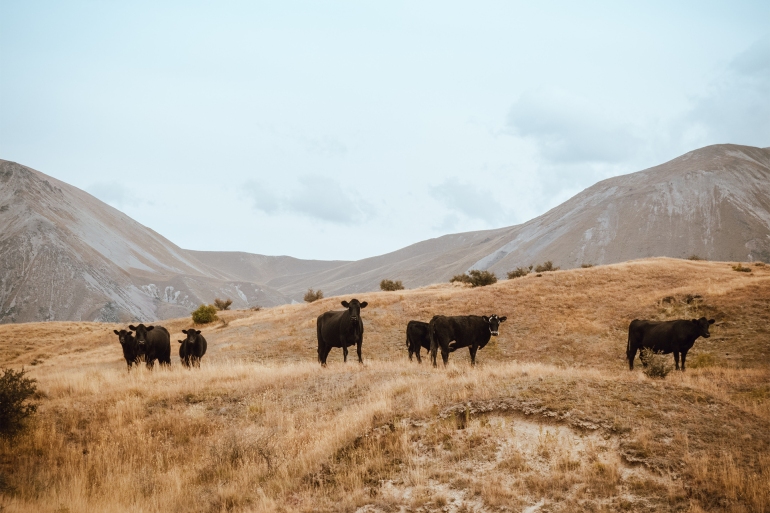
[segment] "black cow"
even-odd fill
[[[471,362],[475,367],[475,359],[477,350],[483,348],[488,342],[492,336],[497,336],[500,324],[506,321],[508,317],[489,316],[439,316],[432,317],[430,322],[431,352],[432,364],[436,367],[437,352],[440,347],[444,365],[447,366],[449,353],[464,347],[469,347]]]
[[[207,348],[207,341],[201,334],[200,330],[191,329],[181,331],[187,335],[186,340],[180,341],[179,355],[182,362],[186,367],[200,367],[201,358],[205,355]]]
[[[136,340],[131,331],[123,330],[114,330],[114,333],[119,336],[119,341],[122,347],[124,357],[127,364],[128,370],[130,370],[134,364],[138,364],[141,356],[137,346]]]
[[[344,361],[347,362],[348,347],[356,344],[359,363],[363,363],[361,353],[364,328],[359,311],[367,306],[368,302],[360,302],[356,299],[352,299],[349,303],[345,300],[340,303],[348,310],[342,311],[328,311],[317,317],[318,359],[322,366],[326,366],[327,357],[332,347],[341,347],[343,351]]]
[[[153,368],[156,358],[161,365],[170,365],[170,336],[168,331],[163,326],[146,326],[140,324],[137,326],[129,326],[130,329],[136,332],[136,340],[139,353],[145,355],[146,364],[149,369]]]
[[[637,351],[647,347],[657,353],[669,354],[673,352],[676,367],[679,371],[679,357],[681,352],[682,360],[681,370],[685,371],[685,363],[686,355],[698,337],[710,338],[709,326],[714,323],[714,319],[707,320],[704,316],[699,319],[664,321],[633,320],[629,326],[627,350],[627,356],[629,363],[629,369],[633,371],[633,364]],[[643,360],[643,365],[647,365]]]
[[[421,354],[420,356],[421,347],[426,349],[429,353],[430,349],[430,324],[428,323],[414,320],[409,320],[406,330],[406,344],[409,354],[409,360],[412,361],[414,355],[416,355],[418,363],[421,363]]]

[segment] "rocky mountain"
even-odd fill
[[[287,257],[264,257],[262,264],[268,271],[258,272],[259,262],[244,266],[252,272],[234,273],[226,269],[238,268],[239,254],[233,253],[214,255],[183,250],[165,238],[83,191],[22,165],[0,159],[0,322],[19,322],[49,320],[67,320],[142,321],[187,315],[201,303],[210,303],[216,297],[232,297],[235,307],[243,308],[254,305],[270,306],[290,302],[289,298],[277,290],[245,276],[276,276],[283,272],[317,271],[340,264],[297,260]],[[221,259],[228,264],[219,270],[216,264]]]
[[[328,294],[344,294],[377,289],[381,278],[401,279],[408,288],[446,281],[454,275],[471,269],[490,270],[503,277],[513,268],[550,261],[563,268],[577,267],[583,264],[606,264],[647,257],[662,256],[687,258],[693,255],[710,260],[737,261],[770,260],[770,149],[725,144],[709,146],[690,152],[664,164],[638,172],[601,181],[544,214],[523,224],[494,230],[453,234],[421,242],[388,254],[348,263],[307,276],[286,275],[267,280],[266,284],[292,297],[309,286],[320,288]]]
[[[715,145],[695,150],[664,164],[649,169],[599,182],[543,215],[519,225],[493,230],[452,234],[418,243],[394,252],[357,261],[315,261],[232,252],[205,252],[185,250],[86,193],[20,164],[0,160],[0,322],[52,320],[149,320],[187,315],[191,309],[218,296],[233,298],[235,307],[268,306],[299,300],[309,287],[322,289],[328,295],[361,293],[376,290],[382,278],[399,279],[409,288],[440,282],[473,268],[491,270],[502,276],[511,269],[550,260],[565,269],[586,263],[604,264],[652,256],[688,257],[693,255],[712,260],[741,261],[770,260],[770,149],[731,145]]]

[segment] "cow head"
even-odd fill
[[[342,301],[341,304],[343,307],[347,308],[351,318],[351,322],[357,322],[360,317],[360,310],[368,305],[367,301],[360,302],[356,299],[352,299],[350,302]]]
[[[133,352],[136,348],[136,341],[133,335],[130,331],[124,330],[113,330],[118,337],[121,345],[126,351]]]
[[[495,336],[499,335],[499,325],[507,320],[507,316],[499,317],[497,315],[493,315],[490,317],[482,316],[483,320],[488,323],[491,335]]]
[[[714,319],[707,320],[706,317],[702,317],[699,319],[692,319],[691,323],[693,323],[697,326],[699,331],[699,335],[705,338],[710,338],[709,327],[710,325],[715,323]]]
[[[154,326],[144,326],[142,323],[137,326],[130,325],[129,329],[136,332],[135,338],[137,347],[140,353],[146,353],[147,339],[147,332],[148,332],[154,329]]]
[[[197,337],[201,332],[200,330],[196,330],[192,328],[188,330],[182,330],[182,334],[183,333],[187,335],[187,337],[185,341],[191,344],[195,342],[196,342]]]

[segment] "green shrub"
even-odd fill
[[[381,290],[386,291],[392,291],[403,290],[404,286],[400,280],[396,281],[389,280],[384,278],[380,283]]]
[[[21,432],[25,426],[27,420],[36,410],[36,405],[29,400],[36,392],[36,380],[24,377],[25,370],[15,371],[11,369],[3,369],[0,378],[0,437],[10,438]]]
[[[214,305],[217,309],[218,310],[222,311],[223,310],[229,310],[230,307],[233,301],[230,299],[222,300],[218,298],[217,297],[214,301]]]
[[[641,350],[640,358],[645,365],[643,371],[648,377],[663,379],[670,373],[674,366],[669,363],[670,361],[669,357],[656,353],[647,347]]]
[[[535,268],[535,272],[538,273],[554,271],[556,271],[560,269],[559,267],[554,267],[552,261],[547,261],[542,264],[536,266]]]
[[[305,302],[311,303],[324,298],[322,290],[314,291],[311,287],[306,293],[303,298]]]
[[[513,279],[525,276],[529,274],[534,266],[529,266],[529,268],[523,267],[519,267],[514,270],[507,273],[507,279]]]
[[[490,285],[497,282],[497,278],[495,274],[489,271],[471,270],[466,274],[454,276],[449,282],[457,282],[468,283],[475,287]]]
[[[752,272],[752,270],[748,267],[741,266],[743,265],[739,263],[735,264],[737,265],[732,266],[733,271],[744,272]]]
[[[218,319],[217,314],[216,316],[217,308],[213,305],[207,305],[201,304],[198,309],[191,313],[193,322],[197,324],[206,324],[214,321]]]

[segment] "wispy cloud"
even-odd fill
[[[469,218],[482,220],[491,224],[497,223],[505,218],[505,210],[494,197],[494,182],[482,182],[477,185],[470,183],[464,182],[455,177],[450,177],[440,184],[431,187],[431,195],[442,203],[450,210],[461,214]],[[454,224],[458,221],[456,216],[449,216],[444,222]]]

